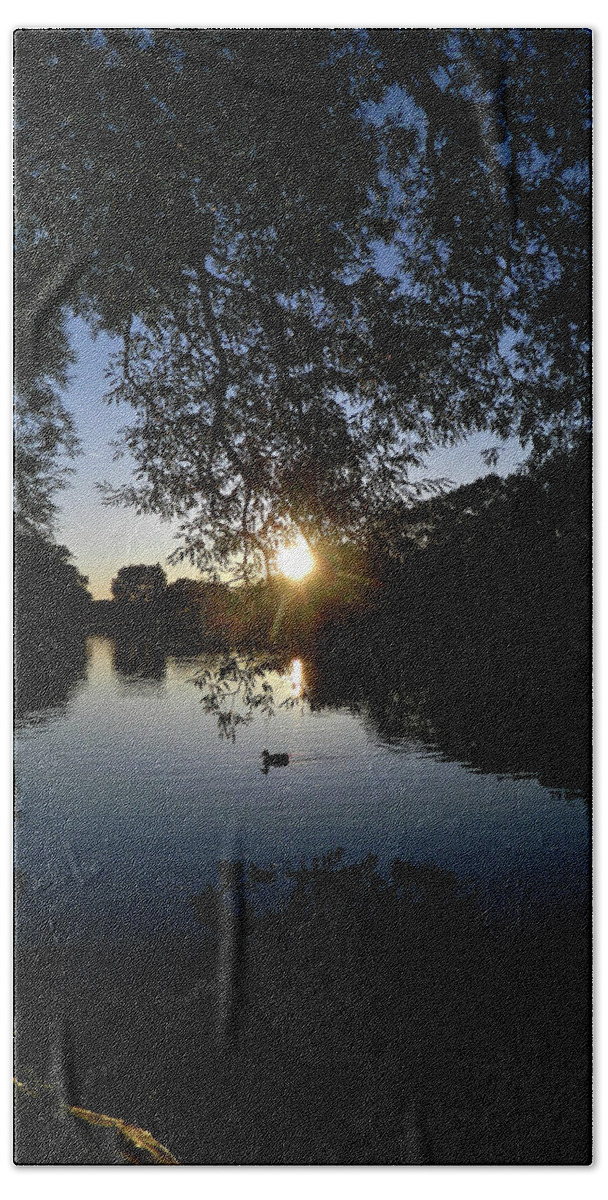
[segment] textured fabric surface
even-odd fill
[[[220,1164],[587,1164],[591,1161],[590,718],[590,216],[591,38],[586,30],[28,30],[15,33],[16,746],[15,872],[15,1159],[18,1164],[159,1165]]]

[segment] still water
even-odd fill
[[[219,859],[296,865],[341,846],[348,862],[374,853],[384,867],[397,856],[415,863],[430,862],[480,886],[489,906],[513,913],[523,901],[581,898],[588,885],[589,813],[583,798],[543,786],[534,778],[481,773],[446,757],[437,746],[406,738],[385,743],[364,714],[342,709],[311,711],[306,700],[239,727],[235,742],[219,736],[217,720],[205,712],[193,679],[201,663],[195,658],[169,658],[154,678],[117,671],[112,639],[96,636],[88,640],[86,676],[74,682],[64,704],[21,718],[17,734],[16,856],[19,882],[18,938],[62,942],[93,938],[119,940],[177,930],[195,933],[195,922],[188,899],[216,878]],[[273,679],[279,699],[289,699],[305,688],[306,665],[295,661],[284,677]],[[262,750],[289,757],[289,765],[263,770]]]

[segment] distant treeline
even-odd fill
[[[298,584],[279,576],[245,586],[183,578],[168,584],[162,566],[132,565],[121,568],[112,582],[113,600],[93,602],[88,620],[92,631],[119,635],[125,633],[157,637],[166,647],[202,648],[281,649],[313,645],[321,630],[336,617],[369,609],[374,582],[365,575],[363,553],[350,547],[338,547],[318,556],[314,572]]]
[[[159,564],[152,566],[142,564],[122,567],[112,583],[113,599],[96,601],[91,605],[90,628],[92,632],[150,638],[166,648],[181,647],[196,650],[211,644],[219,644],[219,630],[224,627],[230,603],[230,589],[224,584],[217,584],[184,578],[168,584],[165,572]]]
[[[113,600],[91,602],[86,580],[70,561],[69,552],[37,535],[20,535],[16,548],[17,646],[49,647],[88,631],[146,640],[169,652],[232,648],[301,652],[320,660],[334,659],[343,673],[351,659],[357,672],[366,656],[394,671],[396,661],[415,660],[423,673],[475,672],[479,678],[519,679],[534,665],[535,677],[568,682],[573,701],[587,685],[590,647],[590,464],[588,446],[553,458],[543,466],[502,478],[493,474],[429,500],[388,512],[361,544],[315,546],[316,568],[298,584],[278,575],[246,587],[183,578],[169,584],[160,564],[122,566],[112,583]]]
[[[240,647],[310,649],[343,637],[377,641],[392,651],[407,646],[477,659],[481,646],[485,654],[522,653],[567,661],[568,668],[586,669],[589,643],[590,563],[589,454],[583,447],[576,454],[557,456],[538,469],[514,474],[505,479],[493,474],[434,498],[386,514],[361,545],[324,546],[317,554],[317,568],[298,584],[278,576],[245,588],[184,578],[168,585],[160,565],[122,567],[112,584],[113,600],[93,604],[89,618],[98,629],[153,626],[171,639]]]

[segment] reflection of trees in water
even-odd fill
[[[86,678],[89,655],[87,651],[85,631],[71,639],[49,636],[43,645],[23,641],[19,643],[16,654],[16,714],[19,719],[35,715],[38,720],[55,711],[64,709],[77,683]],[[127,635],[112,638],[112,662],[117,674],[124,679],[162,681],[166,674],[166,650],[153,638]]]
[[[257,712],[272,716],[278,706],[306,701],[314,712],[345,708],[363,717],[381,741],[396,746],[405,741],[414,741],[483,773],[535,776],[544,786],[586,793],[589,788],[587,681],[570,676],[567,690],[558,673],[543,672],[536,660],[512,655],[508,662],[482,663],[480,654],[468,663],[465,656],[426,652],[421,646],[410,650],[375,637],[355,642],[347,628],[342,642],[340,631],[325,638],[325,648],[303,657],[303,695],[278,700],[278,676],[287,673],[289,659],[227,654],[212,657],[196,681],[202,692],[205,712],[216,717],[221,735],[234,739],[240,725],[250,722]]]
[[[284,874],[243,861],[220,864],[218,883],[189,900],[203,930],[199,941],[160,939],[152,945],[50,951],[19,959],[20,1022],[17,1069],[22,1079],[44,1070],[49,1021],[64,1031],[61,1053],[70,1066],[69,1102],[124,1116],[156,1132],[182,1163],[583,1163],[589,1154],[589,1094],[588,947],[586,913],[575,908],[520,905],[516,928],[489,921],[474,894],[432,863],[414,865],[396,859],[387,878],[379,873],[374,856],[349,865],[338,851]],[[57,974],[69,971],[70,989],[52,987]]]
[[[166,651],[161,642],[149,637],[137,638],[135,636],[123,635],[114,637],[113,644],[113,664],[116,671],[119,675],[128,678],[147,679],[160,681],[164,679],[166,674]]]
[[[536,661],[512,658],[507,669],[496,662],[492,670],[420,652],[407,654],[393,645],[383,648],[377,640],[353,641],[346,630],[343,644],[338,637],[314,655],[302,656],[302,691],[286,694],[287,677],[294,660],[288,655],[218,653],[205,658],[195,680],[205,713],[216,719],[221,736],[234,740],[240,728],[259,714],[267,716],[303,701],[314,711],[346,708],[363,717],[382,742],[395,745],[412,740],[476,770],[500,774],[529,774],[548,787],[588,793],[588,707],[584,682],[570,676],[567,690],[559,676],[539,670]],[[87,659],[84,634],[69,641],[49,641],[43,646],[21,645],[17,653],[16,714],[20,718],[64,708],[76,684],[86,676]],[[124,635],[113,638],[113,665],[122,679],[161,681],[166,677],[167,652],[161,640]],[[201,663],[200,658],[191,661],[191,675]]]
[[[276,678],[285,674],[289,660],[280,657],[253,653],[246,655],[226,652],[208,659],[196,675],[195,684],[201,691],[204,712],[216,718],[220,735],[233,741],[240,726],[250,723],[256,714],[273,716],[277,709],[293,706],[298,698],[295,694],[278,699]]]
[[[545,786],[589,792],[589,719],[586,678],[578,679],[572,673],[567,681],[557,672],[545,672],[534,658],[484,661],[482,652],[467,661],[466,655],[427,653],[419,649],[409,653],[390,647],[376,657],[363,649],[360,656],[340,652],[336,644],[332,653],[321,658],[316,672],[309,665],[311,703],[317,708],[346,706],[363,714],[383,742],[397,744],[402,740],[415,740],[479,771],[501,774],[530,774]]]
[[[64,709],[77,683],[85,678],[87,666],[86,640],[84,633],[71,639],[51,640],[34,645],[25,641],[16,644],[15,712],[18,719],[34,717],[39,720],[55,711]]]

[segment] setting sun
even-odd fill
[[[278,552],[277,561],[279,570],[290,579],[298,581],[310,572],[314,565],[314,558],[305,539],[300,534],[297,539],[284,547]]]

